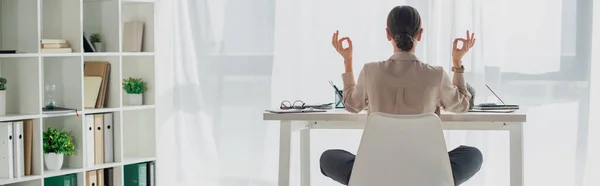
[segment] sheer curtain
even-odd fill
[[[158,97],[156,104],[158,150],[157,155],[157,185],[218,185],[220,174],[220,158],[217,152],[214,129],[217,114],[215,98],[218,94],[215,90],[216,85],[211,77],[215,75],[212,65],[207,59],[207,54],[216,50],[222,39],[221,29],[222,17],[219,12],[219,1],[204,0],[200,1],[190,0],[166,1],[157,1],[156,16],[157,27],[156,64],[157,69],[156,78],[157,85],[156,89]]]
[[[589,123],[589,72],[591,41],[592,0],[469,0],[465,1],[453,0],[376,0],[372,1],[352,0],[339,0],[321,1],[315,0],[287,1],[281,0],[276,2],[275,25],[275,43],[271,98],[271,106],[276,107],[283,100],[301,100],[312,103],[333,102],[334,96],[327,80],[332,80],[341,86],[342,60],[330,45],[331,34],[339,29],[340,35],[352,37],[354,45],[355,74],[364,63],[387,59],[392,53],[392,48],[385,38],[385,22],[387,14],[393,6],[407,4],[416,7],[424,20],[424,39],[417,49],[417,54],[423,61],[449,69],[451,41],[456,37],[464,37],[466,29],[476,33],[478,39],[475,47],[464,60],[469,83],[475,86],[477,91],[476,102],[500,102],[484,87],[485,83],[495,90],[505,102],[519,104],[530,113],[525,128],[525,185],[582,185],[593,177],[586,165],[595,159],[590,155],[593,135]],[[470,181],[463,185],[509,185],[508,135],[504,132],[462,131],[445,132],[450,149],[462,144],[476,146],[485,153],[485,163],[483,169]],[[314,185],[338,185],[319,174],[317,161],[320,153],[329,148],[344,148],[355,152],[362,132],[353,130],[345,131],[325,131],[313,131],[312,168]],[[276,126],[269,125],[275,133]]]

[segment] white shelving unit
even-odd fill
[[[155,94],[155,71],[154,38],[155,0],[0,0],[0,50],[17,50],[17,54],[0,54],[0,77],[7,78],[7,114],[0,117],[0,122],[7,121],[33,120],[34,124],[32,175],[14,179],[0,179],[0,185],[15,186],[43,186],[45,178],[70,174],[77,174],[77,186],[84,186],[86,182],[85,171],[113,168],[114,186],[124,186],[124,165],[156,161]],[[86,166],[86,139],[85,114],[114,113],[114,162]],[[83,69],[85,61],[108,61],[111,65],[110,75],[105,108],[91,109],[84,108]],[[72,135],[76,146],[74,156],[65,156],[63,168],[58,171],[49,171],[45,169],[42,147],[42,132],[49,127],[63,129]],[[123,52],[123,23],[132,20],[144,21],[143,48],[141,52]],[[148,82],[148,90],[144,95],[144,106],[128,106],[127,96],[121,86],[122,80],[129,77],[140,77]],[[58,114],[47,114],[41,113],[46,101],[45,84],[56,84],[54,96],[57,106],[77,109],[78,113]],[[73,53],[41,53],[40,44],[41,39],[66,39],[73,50]],[[105,52],[93,53],[83,52],[83,34],[100,33],[103,37]]]

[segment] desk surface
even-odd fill
[[[267,112],[263,114],[263,120],[276,120],[280,121],[282,120],[305,121],[366,121],[367,117],[367,113],[366,111],[356,114],[348,112],[343,109],[334,109],[326,112],[304,113],[292,113],[278,114]],[[519,110],[512,113],[475,112],[461,113],[442,112],[440,117],[442,121],[447,122],[526,122],[526,112],[522,110]]]

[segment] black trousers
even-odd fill
[[[465,182],[475,175],[481,168],[483,161],[483,155],[477,148],[466,146],[461,146],[449,152],[449,157],[455,185],[457,186]],[[348,185],[355,159],[355,155],[344,150],[332,149],[333,150],[328,150],[323,153],[320,158],[320,167],[322,174],[344,185]]]

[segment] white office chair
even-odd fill
[[[374,113],[369,116],[358,150],[357,155],[349,183],[349,186],[454,186],[454,182],[451,169],[440,119],[437,115],[433,114],[411,115],[394,115],[378,113]]]

